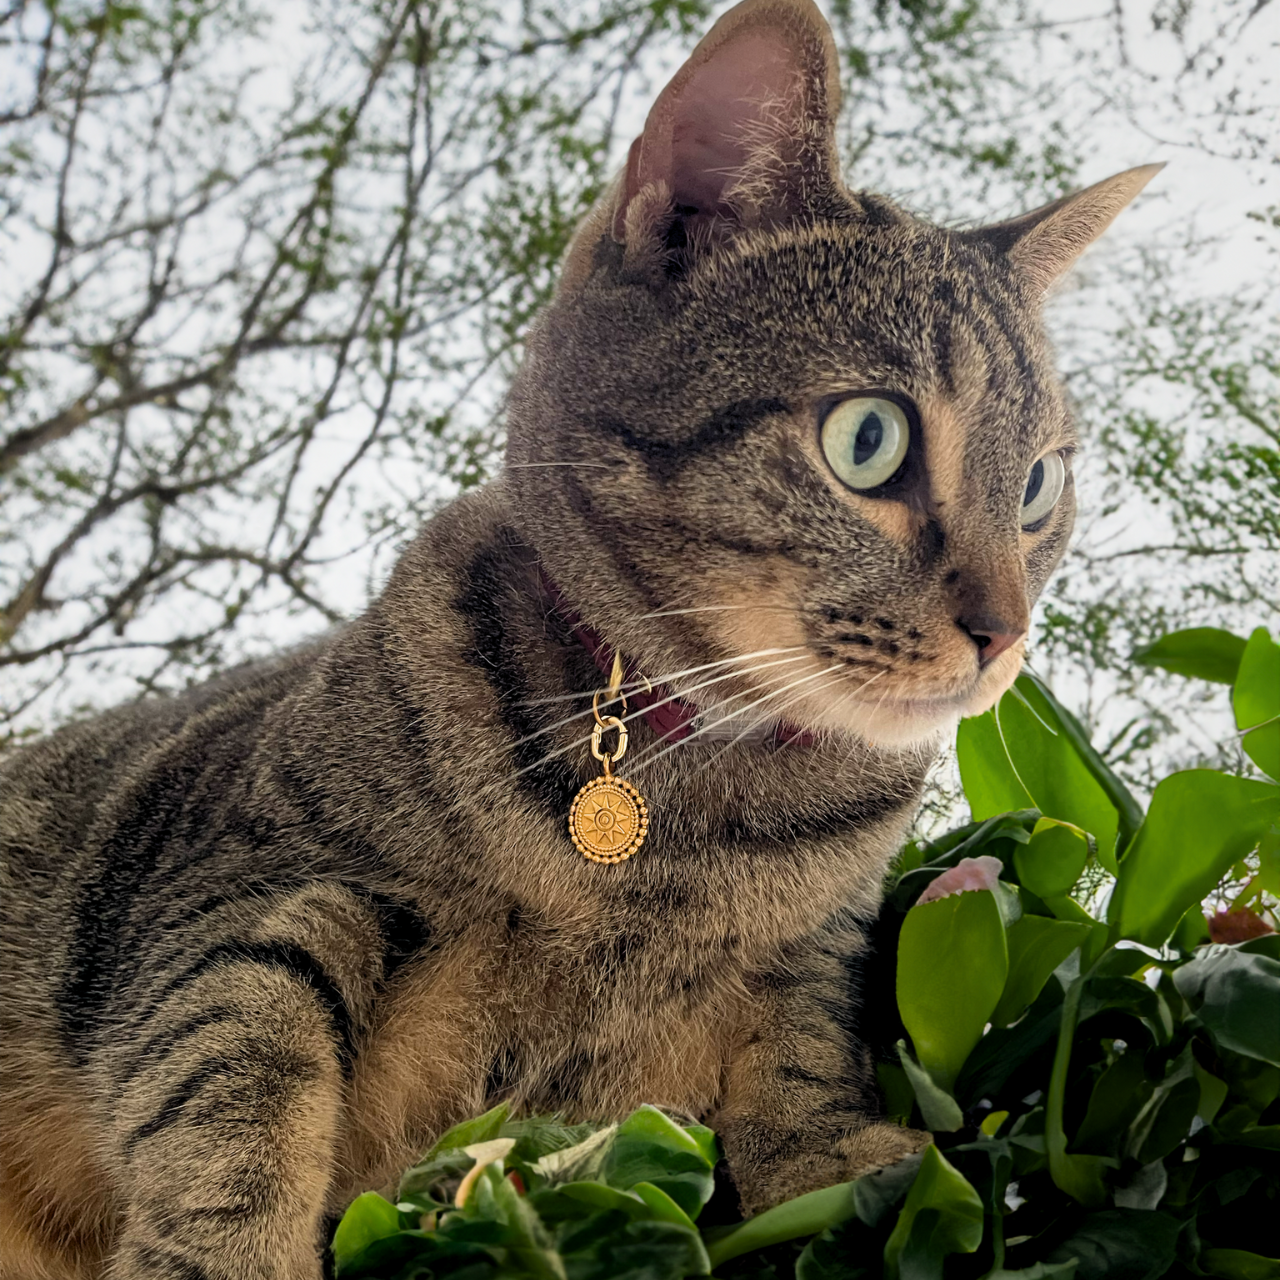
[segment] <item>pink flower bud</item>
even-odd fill
[[[917,900],[917,905],[967,891],[981,890],[996,891],[996,886],[1002,866],[1001,860],[993,856],[983,856],[975,858],[966,858],[934,879]]]

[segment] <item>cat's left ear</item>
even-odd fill
[[[802,215],[839,181],[834,132],[839,96],[837,53],[829,26],[811,0],[745,0],[722,16],[655,101],[641,136],[632,144],[613,213],[612,234],[632,254],[646,237],[667,236],[673,217],[682,219],[690,241],[704,234],[725,234],[744,227],[772,225]]]
[[[971,238],[990,244],[1005,255],[1036,292],[1043,293],[1109,225],[1165,165],[1158,163],[1132,168],[1019,217],[967,233]]]

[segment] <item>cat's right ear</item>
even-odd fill
[[[644,258],[668,259],[701,243],[724,239],[745,228],[775,225],[800,218],[840,183],[834,133],[839,103],[838,62],[830,27],[811,0],[745,0],[722,16],[657,98],[641,136],[634,141],[617,188],[610,229],[615,240],[625,245],[627,263],[642,268]]]

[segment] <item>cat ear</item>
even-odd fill
[[[655,101],[641,136],[632,144],[613,219],[613,238],[628,245],[629,258],[643,240],[665,235],[673,216],[723,229],[772,224],[801,213],[812,195],[839,181],[834,136],[839,99],[837,55],[829,26],[811,0],[745,0],[722,16]]]
[[[1019,217],[973,231],[970,235],[1001,250],[1037,292],[1044,292],[1111,223],[1164,166],[1162,162],[1132,168]]]

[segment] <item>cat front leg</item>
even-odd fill
[[[770,968],[748,975],[749,1004],[733,1039],[724,1101],[711,1122],[719,1132],[746,1213],[751,1214],[809,1191],[856,1177],[922,1149],[930,1136],[881,1119],[871,1057],[855,1038],[856,1000],[848,964],[864,944],[854,921],[839,915],[816,934],[786,948]]]
[[[383,965],[383,945],[375,912],[340,886],[316,885],[276,902],[254,926],[213,940],[169,963],[157,958],[154,980],[141,982],[118,1013],[119,1045],[104,1044],[97,1065],[114,1075],[114,1145],[121,1228],[108,1272],[112,1280],[320,1280],[323,1218],[335,1175],[336,1153],[344,1132],[349,1078]]]
[[[215,1019],[177,1040],[160,1061],[144,1067],[128,1092],[127,1109],[132,1122],[118,1139],[124,1197],[122,1229],[109,1273],[112,1280],[184,1277],[193,1280],[317,1280],[320,1275],[321,1219],[332,1174],[335,1138],[341,1119],[343,1079],[329,1015],[308,985],[276,968],[262,968],[261,973],[236,973],[231,1015],[208,1008],[192,1015]]]

